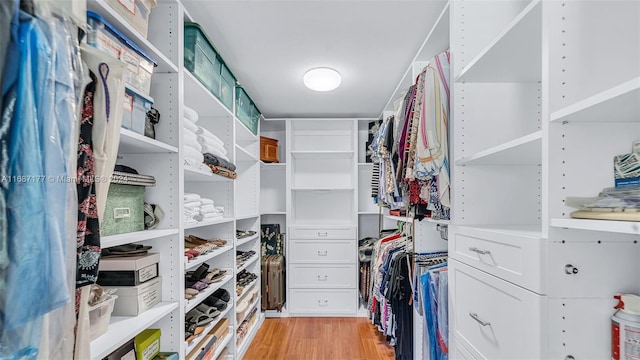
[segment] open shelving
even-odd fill
[[[233,249],[234,246],[226,245],[216,249],[210,253],[205,255],[201,255],[185,262],[185,270],[188,271],[197,268],[201,264],[211,260]]]
[[[241,272],[241,271],[246,269],[255,263],[259,258],[260,257],[256,254],[250,258],[241,266],[237,268],[237,272]]]
[[[156,239],[169,236],[177,235],[180,231],[177,229],[156,229],[152,230],[148,230],[105,236],[101,238],[101,248],[107,248],[130,243]]]
[[[237,353],[240,358],[244,356],[257,332],[261,325],[264,320],[264,315],[259,312],[254,315],[255,316],[255,320],[250,319],[249,321],[254,321],[253,325],[251,325],[251,328],[242,340],[238,347]]]
[[[174,146],[162,142],[145,136],[124,128],[120,128],[120,141],[119,152],[127,154],[139,154],[162,153],[177,153],[178,149]]]
[[[236,144],[236,161],[241,162],[257,162],[258,160],[255,156],[245,149],[239,145]]]
[[[217,290],[221,288],[228,282],[234,278],[233,270],[229,269],[221,269],[223,270],[227,270],[227,273],[221,281],[213,283],[206,288],[193,298],[189,300],[186,300],[185,309],[185,313],[190,311],[201,303],[208,297],[211,295]]]
[[[633,234],[637,235],[640,234],[640,225],[638,222],[626,221],[593,220],[587,219],[571,219],[553,218],[551,221],[551,226],[560,228],[606,232],[626,234]]]
[[[540,0],[532,0],[529,4],[493,41],[464,67],[455,81],[460,82],[536,82],[541,80],[541,55],[540,46],[542,37],[541,32],[542,23],[541,19],[542,7]]]
[[[210,169],[206,168],[198,168],[186,165],[184,165],[184,177],[185,181],[200,182],[214,181],[221,182],[229,182],[233,181],[233,179],[216,174],[213,173]]]
[[[244,238],[240,239],[236,239],[236,246],[240,246],[255,240],[259,239],[260,235],[261,234],[257,233],[256,234],[249,237]]]
[[[191,72],[183,68],[184,80],[184,100],[186,105],[193,109],[198,113],[200,118],[208,118],[233,117],[233,113],[197,79],[195,77]]]
[[[207,221],[201,221],[201,222],[185,224],[184,227],[185,230],[199,228],[209,226],[226,223],[233,222],[235,218],[218,218],[220,219],[215,219]]]
[[[209,333],[221,320],[227,316],[233,307],[232,303],[227,304],[227,308],[221,312],[219,316],[214,319],[210,324],[208,324],[202,333],[190,342],[185,342],[185,348],[187,349],[186,354],[190,353],[199,346],[200,346],[205,338]],[[231,338],[232,334],[231,332],[224,338],[228,340]],[[224,345],[220,346],[223,348],[227,345],[222,342]]]
[[[460,166],[471,165],[537,165],[541,164],[542,135],[542,131],[537,131],[530,134],[469,156],[456,160],[455,164]]]

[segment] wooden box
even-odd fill
[[[260,160],[264,162],[272,163],[279,163],[278,156],[278,140],[262,136],[260,136]]]

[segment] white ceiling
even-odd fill
[[[243,0],[227,1],[183,0],[187,9],[196,22],[202,25],[229,67],[267,118],[294,117],[378,117],[445,5],[445,0],[297,0],[283,1],[259,0],[249,1]],[[304,87],[302,79],[305,70],[322,66],[333,67],[342,74],[342,85],[336,90],[324,93],[312,91]]]

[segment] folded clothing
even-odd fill
[[[218,166],[211,165],[207,165],[211,170],[214,173],[221,176],[227,177],[232,179],[236,179],[238,174],[234,171]]]
[[[221,144],[214,142],[209,138],[202,135],[197,135],[197,141],[203,146],[208,146],[208,147],[216,150],[216,151],[221,153],[226,156],[227,152],[225,148],[224,149],[224,144]]]
[[[227,155],[220,151],[220,149],[207,144],[202,145],[201,143],[202,147],[202,153],[209,153],[218,157],[225,160],[225,161],[230,162],[230,160],[227,156]]]
[[[196,134],[199,128],[198,127],[195,122],[194,122],[190,120],[185,117],[183,117],[183,128],[188,130]]]
[[[186,164],[191,165],[195,165],[203,163],[204,159],[204,158],[203,154],[196,149],[188,145],[184,147],[184,160]]]
[[[214,201],[212,199],[204,198],[200,198],[200,200],[203,206],[204,205],[214,205]]]
[[[195,123],[197,123],[198,122],[199,116],[197,112],[193,109],[186,106],[184,106],[183,109],[183,114],[185,118]]]
[[[228,169],[234,171],[236,170],[236,166],[230,162],[217,156],[210,153],[204,153],[204,163],[208,165],[220,166]]]
[[[187,209],[192,209],[197,208],[199,209],[202,205],[200,201],[192,201],[184,203],[184,208]]]
[[[156,182],[155,178],[153,176],[128,173],[126,172],[114,171],[111,179],[111,183],[129,185],[146,186],[151,187],[155,186]]]
[[[186,203],[194,201],[200,201],[204,200],[199,194],[191,193],[184,193],[183,198],[183,199],[185,202]]]
[[[206,129],[200,126],[199,126],[197,130],[195,132],[196,134],[201,136],[206,139],[209,140],[210,143],[219,145],[220,147],[224,147],[224,142],[219,138],[215,135]]]
[[[197,150],[198,152],[202,152],[202,146],[197,140],[197,135],[191,131],[187,129],[184,129],[183,134],[183,139],[186,146],[190,146]]]

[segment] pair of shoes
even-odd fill
[[[227,307],[230,299],[229,292],[224,289],[219,289],[204,300],[202,303],[214,307],[223,312]]]
[[[244,230],[246,231],[240,230],[236,230],[236,239],[240,239],[252,236],[256,234],[256,232],[251,230]]]

